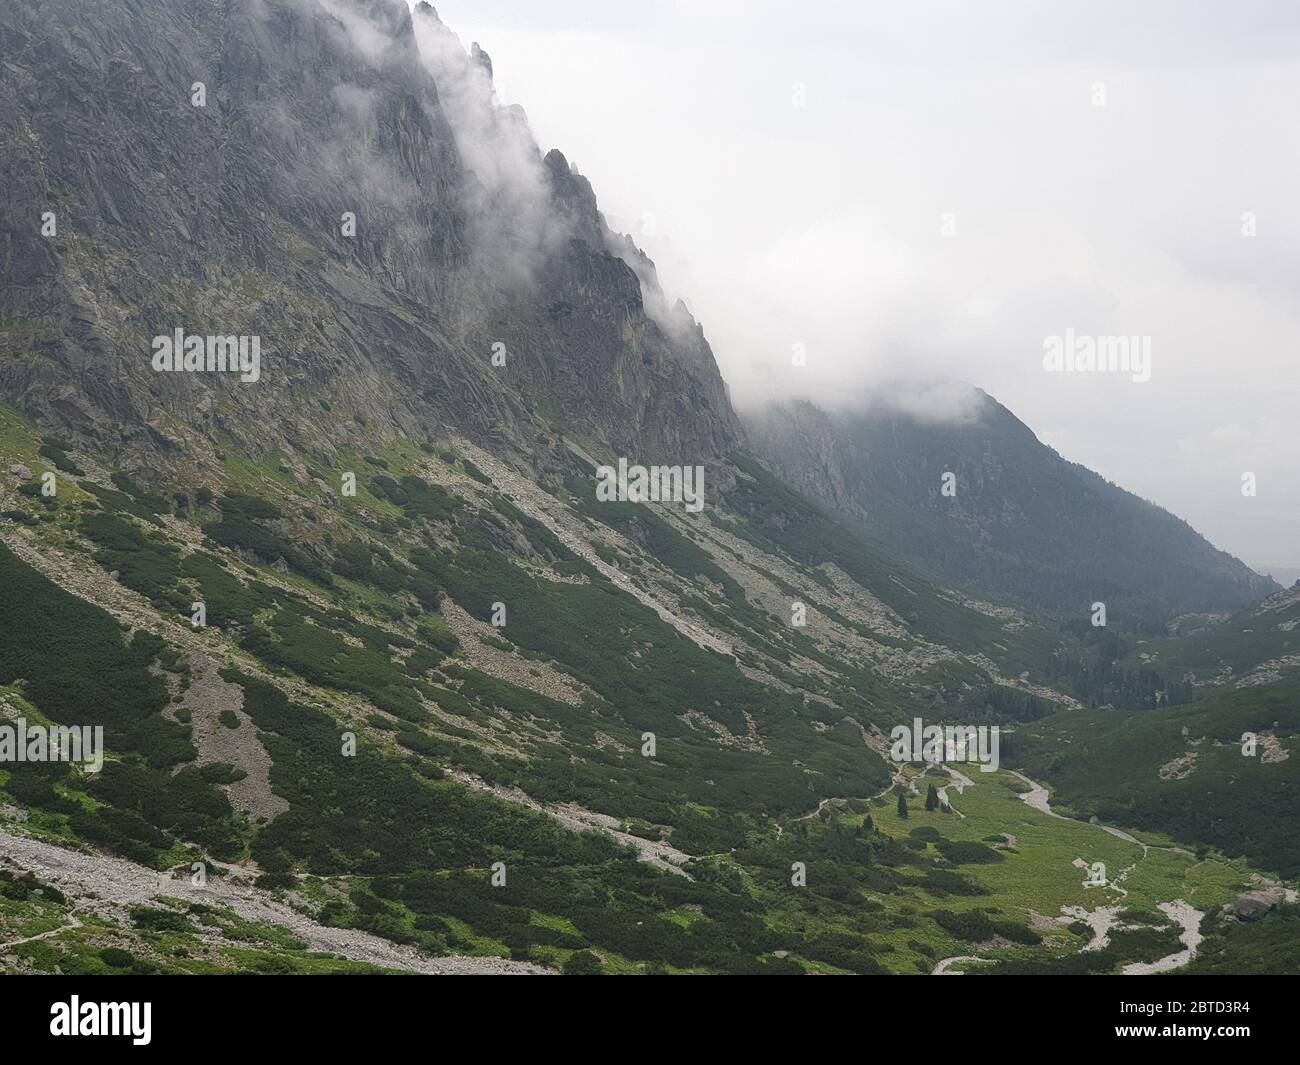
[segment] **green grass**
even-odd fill
[[[1021,727],[1004,745],[1004,756],[1028,767],[1027,773],[1055,784],[1063,801],[1083,814],[1166,834],[1189,847],[1210,846],[1291,878],[1300,874],[1300,840],[1293,830],[1296,792],[1300,784],[1300,758],[1266,762],[1262,745],[1256,757],[1243,756],[1241,735],[1276,730],[1283,749],[1294,752],[1300,725],[1300,685],[1230,689],[1187,706],[1139,712],[1085,711],[1061,714]],[[1190,752],[1197,756],[1191,772],[1182,779],[1162,779],[1160,770]]]

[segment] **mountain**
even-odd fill
[[[1256,567],[1258,571],[1270,577],[1284,587],[1291,587],[1300,581],[1300,568],[1292,566],[1269,565]]]
[[[453,426],[503,448],[546,450],[540,439],[558,431],[656,462],[705,462],[734,447],[738,429],[707,341],[683,308],[647,307],[637,275],[654,276],[649,260],[619,258],[626,242],[606,229],[589,184],[558,151],[540,154],[519,111],[495,104],[486,54],[467,54],[429,5],[284,2],[196,5],[156,0],[52,0],[6,8],[4,45],[9,66],[0,97],[6,207],[0,303],[0,390],[41,423],[122,459],[163,451],[191,476],[211,461],[211,440],[256,457],[281,438],[327,460],[350,441],[435,435]],[[154,372],[151,341],[179,329],[188,334],[259,337],[262,367],[256,384],[198,374]],[[136,460],[143,479],[157,479],[153,457]],[[53,89],[40,75],[58,70]]]
[[[1001,404],[982,392],[953,384],[964,393],[952,412],[940,418],[883,398],[854,409],[830,412],[805,401],[779,403],[745,414],[744,421],[754,448],[792,487],[849,517],[883,545],[939,577],[984,595],[1083,619],[1098,601],[1106,603],[1111,623],[1158,627],[1179,614],[1233,610],[1277,590],[1276,584],[1210,544],[1186,522],[1057,454]],[[944,493],[945,474],[954,474],[951,493]]]
[[[1170,636],[1137,640],[1126,654],[1130,664],[1150,665],[1167,673],[1186,677],[1198,688],[1208,692],[1227,687],[1256,687],[1293,679],[1300,666],[1300,587],[1294,587],[1276,592],[1259,603],[1228,615],[1190,616],[1179,620]]]
[[[497,102],[484,48],[465,49],[428,6],[392,0],[41,0],[1,9],[0,162],[9,194],[0,227],[0,861],[0,969],[17,973],[930,973],[981,962],[1119,969],[1180,964],[1178,930],[1162,907],[1181,899],[1207,918],[1291,857],[1271,838],[1241,857],[1162,850],[1129,884],[1085,885],[1076,862],[1147,863],[1147,847],[1095,825],[1051,816],[994,755],[964,773],[891,752],[891,731],[924,722],[1026,730],[1138,695],[1168,712],[1175,683],[1116,644],[1098,652],[1026,611],[982,601],[918,570],[782,480],[752,451],[698,323],[664,296],[647,257],[604,223],[592,188],[558,151],[540,151],[520,110]],[[606,491],[618,466],[659,468],[660,499]],[[1126,924],[1097,952],[1085,915],[1122,896]],[[1216,965],[1245,966],[1254,949],[1226,936]],[[216,369],[216,356],[243,351],[239,372]]]

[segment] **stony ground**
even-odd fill
[[[117,917],[127,906],[148,904],[159,895],[228,908],[243,919],[284,927],[314,951],[334,953],[356,961],[420,974],[451,975],[547,974],[551,971],[538,965],[495,958],[459,957],[434,957],[359,930],[327,927],[283,904],[269,894],[251,886],[211,876],[203,887],[194,885],[188,876],[178,877],[150,870],[124,860],[95,853],[75,852],[41,840],[15,835],[0,828],[0,854],[10,863],[86,902],[92,909]]]

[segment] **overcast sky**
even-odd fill
[[[558,147],[592,182],[605,214],[655,258],[667,292],[684,298],[703,325],[739,407],[776,395],[845,403],[902,369],[953,375],[989,391],[1062,454],[1184,517],[1219,545],[1257,566],[1300,564],[1300,4],[1230,2],[864,2],[700,0],[441,0],[438,13],[466,42],[478,41],[492,57],[501,101],[523,105],[542,148]],[[1047,373],[1043,368],[1044,339],[1066,332],[1151,337],[1151,380],[1140,384],[1126,374]],[[1241,494],[1246,471],[1257,475],[1257,496]],[[804,345],[806,366],[791,366],[795,344]]]

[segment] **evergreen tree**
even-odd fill
[[[900,790],[898,797],[897,813],[900,818],[908,818],[908,811],[905,796]]]
[[[928,811],[934,811],[939,805],[939,797],[935,787],[931,782],[928,788],[925,803],[925,809]]]

